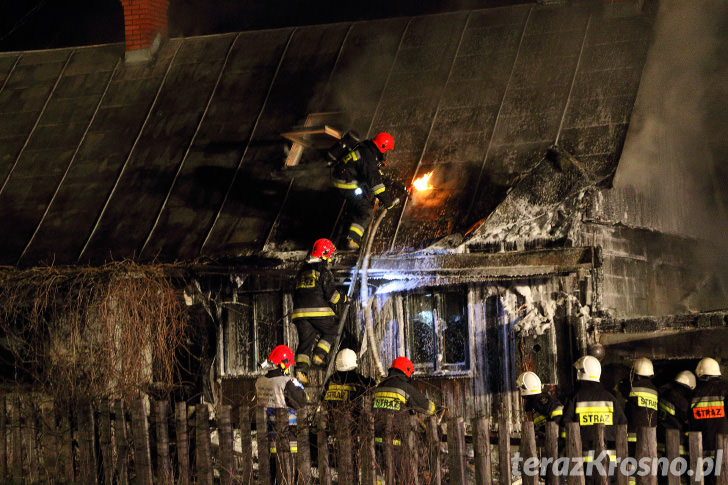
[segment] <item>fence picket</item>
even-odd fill
[[[529,485],[538,485],[538,475],[539,471],[538,467],[532,467],[533,460],[538,460],[538,455],[536,447],[534,424],[532,420],[527,420],[522,423],[522,437],[521,441],[522,457],[523,458],[521,470],[522,474],[522,483]]]
[[[338,479],[339,483],[354,483],[353,472],[354,465],[353,460],[352,437],[353,423],[350,411],[342,408],[335,411],[336,413],[336,445],[335,449],[336,457],[336,467],[338,474]]]
[[[490,434],[490,423],[488,419],[484,417],[474,418],[472,425],[473,431],[473,439],[475,466],[475,479],[477,484],[482,484],[491,483],[492,479],[492,464]],[[437,446],[438,450],[438,455],[436,463],[439,463],[439,437]],[[433,483],[441,483],[440,479]]]
[[[260,406],[256,406],[256,435],[258,454],[258,471],[259,483],[262,485],[270,485],[272,480],[270,466],[270,448],[268,437],[266,413],[265,407]]]
[[[105,400],[99,404],[99,445],[101,454],[102,474],[104,485],[111,485],[113,482],[113,476],[114,470],[112,449],[113,446],[111,430],[111,413],[109,401]]]
[[[197,483],[204,485],[212,485],[214,476],[211,452],[211,439],[209,429],[209,411],[206,404],[202,403],[195,406],[195,435],[197,475]]]
[[[557,423],[553,422],[548,422],[546,425],[545,450],[545,456],[551,459],[551,463],[548,467],[546,478],[547,485],[559,485],[559,479],[556,473],[555,465],[556,461],[559,457],[558,443],[559,435],[559,427]]]
[[[187,413],[187,405],[185,402],[175,403],[176,448],[177,454],[177,464],[178,472],[177,480],[180,485],[189,485],[190,481],[189,471],[190,469],[189,444],[188,422]]]
[[[671,464],[676,459],[680,457],[680,430],[676,429],[667,429],[665,435],[665,455]],[[675,469],[668,466],[667,477],[668,485],[680,485],[680,478]]]
[[[362,409],[362,451],[360,463],[360,467],[362,479],[361,481],[362,485],[375,485],[376,481],[376,462],[374,438],[374,421],[371,406],[371,397],[365,396]]]
[[[298,471],[296,483],[303,485],[308,485],[312,483],[311,466],[310,437],[310,428],[308,422],[308,409],[304,407],[298,410],[298,420],[297,433],[298,451],[296,455],[296,466]]]
[[[94,422],[93,415],[93,410],[90,403],[84,403],[78,408],[76,421],[78,424],[78,444],[79,466],[79,475],[81,483],[96,483],[96,472],[95,467],[96,463]]]
[[[616,451],[618,462],[620,465],[617,470],[617,485],[629,485],[629,477],[626,473],[625,467],[620,464],[628,457],[628,451],[627,426],[626,424],[616,425]]]
[[[117,458],[116,467],[116,472],[118,483],[128,483],[128,462],[129,448],[125,415],[125,409],[123,401],[118,400],[114,402],[114,439],[116,447],[116,454]],[[70,427],[64,427],[64,429],[68,429],[69,439],[63,442],[70,444]],[[69,451],[65,457],[72,463],[72,456]],[[70,477],[73,481],[72,469]]]
[[[136,472],[136,476],[139,483],[152,483],[153,479],[151,464],[151,455],[149,441],[149,432],[145,404],[141,398],[132,402],[131,406],[132,428],[132,434],[134,449],[134,468]]]
[[[644,463],[640,460],[649,460],[651,472],[638,477],[638,483],[642,485],[657,485],[657,473],[652,464],[656,462],[657,456],[656,431],[656,427],[640,427],[637,432],[637,451],[636,451],[638,463]]]
[[[510,485],[512,472],[511,467],[511,455],[510,432],[510,423],[509,419],[505,417],[501,417],[499,421],[498,437],[499,459],[499,465],[500,481],[501,485]]]
[[[239,417],[239,426],[241,438],[241,448],[240,471],[241,483],[245,484],[249,484],[253,483],[253,463],[252,434],[250,412],[250,407],[246,401],[240,406]]]
[[[231,484],[236,473],[233,454],[232,409],[230,405],[221,405],[219,412],[218,432],[219,436],[219,465],[220,485],[226,485]]]
[[[293,472],[294,474],[291,452],[291,444],[289,440],[289,411],[285,408],[279,408],[275,410],[275,421],[274,425],[275,431],[275,444],[276,452],[275,456],[276,462],[276,473],[277,483],[293,483]]]
[[[728,485],[728,472],[725,468],[725,463],[721,463],[725,456],[722,456],[720,465],[721,469],[717,469],[718,465],[718,455],[716,451],[715,473],[717,474],[716,479],[716,485]],[[728,434],[718,434],[716,440],[716,450],[722,450],[723,455],[728,448]]]
[[[448,434],[447,438],[448,452],[448,459],[450,475],[450,483],[453,485],[466,485],[466,472],[464,456],[465,455],[464,440],[464,423],[461,417],[451,417],[448,421]]]
[[[157,480],[162,483],[172,483],[173,479],[169,448],[169,405],[167,401],[159,401],[155,403],[156,411],[156,418],[155,429],[156,433],[157,465]]]
[[[579,423],[571,422],[566,424],[567,434],[567,451],[566,456],[576,460],[569,464],[569,468],[572,469],[576,468],[579,472],[575,473],[569,473],[567,481],[568,485],[585,485],[585,478],[583,472],[583,462],[582,460],[583,454],[580,427]]]

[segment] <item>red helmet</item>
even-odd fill
[[[320,258],[326,261],[330,260],[336,250],[336,248],[330,240],[326,239],[318,239],[314,244],[311,253],[312,257]]]
[[[272,363],[283,368],[285,370],[289,368],[294,362],[294,355],[292,350],[288,346],[284,345],[279,345],[272,350],[268,358]]]
[[[394,149],[394,138],[389,134],[385,132],[377,134],[373,140],[373,142],[382,153],[384,153],[388,150]]]
[[[413,364],[410,360],[405,357],[397,357],[392,363],[391,368],[397,369],[405,373],[407,377],[411,377],[412,373],[414,372],[414,368]]]

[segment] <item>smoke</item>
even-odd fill
[[[641,204],[642,214],[627,214],[625,222],[633,217],[643,225],[660,231],[728,244],[726,235],[728,228],[728,172],[725,168],[728,131],[726,76],[728,72],[726,7],[725,0],[662,0],[656,21],[654,42],[646,62],[628,136],[614,181],[615,190],[630,189],[645,196],[646,204]]]

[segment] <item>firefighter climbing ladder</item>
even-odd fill
[[[366,275],[368,268],[370,252],[375,235],[380,223],[386,215],[387,209],[384,207],[372,225],[371,220],[367,233],[368,234],[366,243],[360,250],[351,283],[347,292],[347,298],[345,306],[340,315],[336,338],[332,346],[329,360],[324,378],[322,382],[326,382],[333,372],[335,357],[338,351],[343,330],[350,307],[353,296],[356,291],[360,273],[362,274],[362,293],[363,297],[362,304],[367,308],[369,302],[364,299],[368,299],[363,288],[366,287]],[[375,351],[376,347],[371,344],[374,358],[378,370],[383,373],[381,364],[378,356]],[[376,212],[378,201],[375,199],[374,212]],[[367,327],[367,334],[373,336]],[[367,322],[368,328],[372,322]]]

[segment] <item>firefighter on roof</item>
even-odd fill
[[[293,302],[292,320],[297,330],[299,343],[296,352],[296,377],[304,384],[308,383],[308,373],[311,365],[323,366],[337,335],[336,314],[332,306],[347,297],[341,297],[336,288],[333,274],[328,266],[337,248],[327,239],[319,239],[314,244],[310,255],[296,275]]]
[[[542,393],[542,384],[538,375],[531,371],[527,371],[520,374],[517,380],[517,386],[524,401],[524,411],[532,413],[535,429],[538,434],[543,434],[547,422],[552,421],[560,425],[563,414],[563,405],[559,400],[547,393]]]
[[[385,179],[380,167],[386,164],[386,153],[394,148],[394,139],[389,133],[379,133],[371,140],[365,140],[355,144],[349,149],[337,154],[336,161],[333,171],[333,183],[345,199],[349,213],[350,221],[347,238],[347,249],[359,249],[367,222],[371,216],[374,198],[378,198],[384,208],[390,209],[398,203],[399,199],[394,199],[385,186]]]
[[[695,373],[698,379],[691,402],[690,425],[690,431],[702,431],[703,451],[705,457],[715,453],[716,435],[728,433],[728,422],[726,418],[725,401],[728,394],[728,387],[721,379],[721,371],[720,366],[716,360],[711,358],[704,358],[698,363]]]
[[[601,364],[597,358],[587,355],[578,359],[574,365],[577,371],[577,388],[573,396],[568,400],[564,408],[563,419],[564,424],[574,422],[579,423],[584,459],[588,460],[592,458],[587,453],[594,449],[593,444],[596,434],[595,424],[601,423],[605,425],[605,439],[610,459],[616,459],[615,445],[616,441],[616,434],[615,425],[626,424],[627,422],[621,403],[608,391],[604,388],[600,381],[601,373]]]

